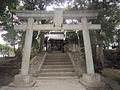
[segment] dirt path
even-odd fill
[[[72,80],[42,80],[38,81],[34,87],[21,87],[23,88],[19,87],[5,87],[0,90],[86,90],[84,86],[81,84],[80,84],[78,80],[74,80],[70,79]]]

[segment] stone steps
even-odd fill
[[[50,69],[48,68],[46,69],[41,69],[41,72],[74,72],[74,68],[54,68]]]
[[[60,80],[64,79],[62,80],[67,79],[78,79],[78,77],[76,76],[56,76],[52,77],[37,77],[37,80],[40,80],[38,79],[43,80],[57,80],[55,79]]]
[[[71,62],[44,62],[44,65],[71,65]]]
[[[43,65],[43,68],[72,68],[74,66],[70,65]]]
[[[47,55],[47,58],[55,58],[53,57],[58,58],[63,58],[61,57],[67,58],[69,56],[67,55],[63,55],[57,54],[59,55]]]
[[[70,62],[68,58],[67,60],[65,59],[48,59],[50,60],[45,60],[45,62]]]
[[[40,71],[38,79],[44,79],[42,80],[47,79],[76,79],[78,78],[73,67],[72,63],[69,58],[67,54],[65,53],[55,53],[51,54],[53,53],[48,53],[48,55],[47,55],[42,67]]]
[[[52,56],[54,57],[47,57],[46,60],[53,60],[51,59],[60,60],[69,60],[69,57],[58,57]]]
[[[76,76],[76,73],[74,72],[41,72],[39,76],[43,76],[43,77],[47,76],[51,77],[58,76]]]

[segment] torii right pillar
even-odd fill
[[[86,63],[87,73],[83,74],[81,80],[80,78],[81,84],[82,82],[84,86],[85,85],[87,87],[100,87],[105,85],[103,84],[105,83],[101,82],[101,76],[100,75],[95,73],[94,68],[93,58],[92,54],[91,45],[89,31],[89,27],[87,19],[87,17],[83,17],[81,18],[82,28],[84,42],[85,54],[86,59]]]
[[[90,37],[89,33],[88,26],[87,18],[86,17],[82,17],[84,18],[81,18],[82,27],[83,37],[84,41],[85,53],[86,61],[87,73],[90,74],[94,74],[94,67],[92,53],[91,46]]]

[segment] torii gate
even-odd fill
[[[102,27],[98,24],[92,24],[88,23],[87,19],[95,19],[97,16],[98,15],[97,12],[93,11],[63,11],[63,9],[55,9],[55,11],[15,11],[16,15],[20,18],[23,19],[27,19],[28,21],[28,23],[19,25],[15,25],[14,28],[15,29],[22,30],[26,30],[25,44],[23,53],[22,64],[21,71],[21,75],[28,75],[29,69],[30,58],[31,48],[32,39],[33,31],[34,30],[38,31],[43,30],[43,31],[50,30],[68,30],[66,31],[75,30],[82,30],[83,34],[83,35],[85,50],[86,61],[87,71],[88,74],[94,74],[94,67],[92,53],[91,49],[91,45],[89,31],[90,30],[100,29]],[[81,23],[77,24],[63,24],[63,20],[65,20],[66,19],[81,19]],[[34,19],[41,20],[54,20],[54,24],[36,24],[34,23]]]

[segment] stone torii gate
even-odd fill
[[[87,70],[87,74],[94,74],[94,67],[92,53],[91,49],[91,45],[89,31],[90,30],[100,29],[100,25],[98,24],[92,24],[88,23],[87,19],[95,19],[97,16],[98,15],[97,12],[93,11],[63,11],[63,9],[55,9],[55,11],[15,11],[16,15],[21,19],[27,20],[29,21],[25,24],[17,25],[14,26],[14,29],[22,30],[26,30],[25,44],[24,47],[22,62],[21,71],[21,75],[24,76],[29,75],[29,68],[30,60],[31,46],[32,40],[33,30],[40,31],[40,30],[44,31],[53,30],[66,30],[64,31],[78,30],[83,32],[84,45],[85,49],[86,64]],[[81,19],[81,23],[75,24],[63,24],[63,20],[65,20],[66,19]],[[54,20],[54,23],[52,24],[36,24],[35,25],[34,20]]]

